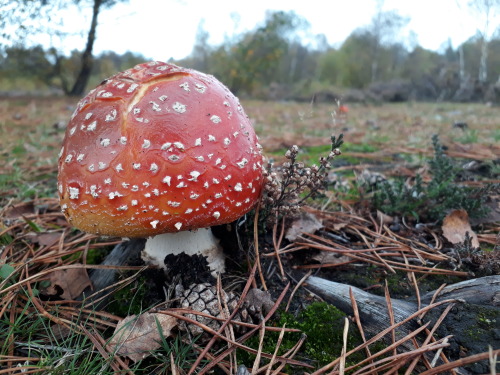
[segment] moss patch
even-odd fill
[[[289,313],[281,313],[279,319],[272,323],[273,326],[299,329],[303,333],[286,333],[284,337],[278,354],[282,354],[291,349],[304,333],[308,337],[295,358],[311,364],[316,368],[320,368],[336,359],[340,356],[343,345],[343,333],[346,315],[336,307],[323,302],[314,302],[295,316]],[[355,326],[350,323],[347,344],[347,350],[351,350],[362,343],[359,333]],[[275,332],[268,332],[264,338],[263,351],[269,353],[274,353],[279,334]],[[356,353],[348,357],[347,365],[352,365],[364,358],[364,353]],[[255,358],[246,353],[239,353],[239,357],[245,364],[250,365]],[[253,348],[258,348],[259,339],[256,335],[246,343]]]

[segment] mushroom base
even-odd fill
[[[145,248],[142,252],[141,256],[144,262],[149,265],[154,265],[164,269],[166,268],[164,262],[165,257],[170,254],[177,255],[183,253],[190,255],[199,254],[206,257],[211,271],[214,276],[218,273],[223,273],[225,270],[225,264],[224,255],[218,239],[215,238],[210,228],[204,228],[192,231],[186,231],[175,233],[166,233],[149,238],[146,243]]]

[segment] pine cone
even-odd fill
[[[227,307],[229,311],[224,314],[221,312],[219,300],[217,294],[217,287],[207,283],[201,283],[197,284],[192,284],[186,289],[180,284],[176,286],[176,296],[179,300],[180,307],[205,313],[223,319],[233,312],[239,300],[239,296],[232,292],[222,291],[221,302],[223,308]],[[263,303],[259,302],[255,303],[255,299],[251,299],[247,298],[245,302],[233,319],[233,320],[248,323],[254,323],[260,320]],[[223,322],[215,319],[194,314],[186,314],[187,317],[205,325],[215,330],[219,329]],[[193,335],[199,335],[204,333],[202,328],[194,324],[183,322],[178,326],[182,330],[187,330]],[[245,332],[245,327],[238,325],[234,325],[236,332],[241,333]],[[254,296],[256,289],[249,291],[248,296]],[[268,301],[272,301],[267,293]]]

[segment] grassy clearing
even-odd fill
[[[265,102],[248,100],[243,103],[253,122],[266,153],[278,161],[289,146],[296,144],[301,147],[304,161],[313,160],[329,147],[328,142],[330,135],[344,133],[346,143],[343,149],[342,163],[361,164],[371,161],[387,162],[397,154],[419,163],[423,156],[432,154],[431,139],[433,134],[438,134],[453,156],[461,155],[479,160],[491,160],[500,154],[498,123],[494,120],[500,117],[500,108],[476,104],[427,103],[397,104],[386,104],[379,106],[351,105],[347,116],[338,116],[336,104],[318,104],[283,102]],[[54,195],[55,190],[55,175],[57,156],[64,133],[64,127],[76,104],[74,99],[64,98],[22,98],[1,98],[0,103],[0,194],[3,199],[17,198],[21,200]],[[458,122],[467,123],[467,129],[454,128],[453,124]]]
[[[447,144],[453,141],[486,145],[493,145],[498,137],[498,119],[500,115],[500,108],[487,106],[483,104],[427,103],[411,103],[385,104],[378,106],[367,106],[360,104],[349,105],[349,111],[346,117],[339,117],[336,104],[281,103],[266,103],[250,101],[244,103],[247,112],[254,122],[255,128],[269,151],[294,143],[305,146],[322,145],[332,132],[336,134],[343,132],[348,143],[377,146],[381,148],[394,147],[412,147],[426,149],[430,147],[431,135],[438,134],[443,143]],[[467,123],[466,129],[454,127],[455,123]]]
[[[37,197],[53,196],[56,190],[57,153],[59,152],[64,133],[64,125],[73,111],[74,101],[70,99],[38,98],[10,98],[8,99],[0,99],[0,200],[15,198],[19,200],[31,199]]]
[[[148,287],[141,275],[131,277],[127,287],[117,292],[114,301],[103,309],[94,309],[66,299],[42,297],[41,291],[50,286],[48,275],[66,267],[93,268],[117,241],[83,234],[71,228],[59,211],[56,194],[57,157],[64,134],[63,126],[76,104],[74,100],[63,98],[8,98],[0,101],[0,372],[10,370],[57,374],[165,373],[175,371],[187,373],[203,348],[179,335],[174,339],[166,337],[148,359],[135,363],[115,354],[107,345],[116,324],[131,312],[138,313],[151,308],[135,301],[144,298]],[[288,147],[296,143],[300,148],[298,160],[307,164],[316,163],[319,157],[328,153],[330,135],[344,133],[343,156],[334,160],[333,173],[341,176],[346,185],[335,185],[316,206],[324,208],[314,212],[325,220],[329,237],[307,236],[309,251],[332,244],[332,237],[351,238],[354,248],[365,252],[363,258],[346,260],[346,266],[353,282],[363,281],[368,286],[380,284],[387,280],[391,291],[407,294],[414,286],[405,287],[417,274],[430,280],[438,270],[441,275],[438,284],[467,276],[467,269],[452,269],[451,256],[440,252],[440,238],[434,233],[416,234],[408,230],[404,234],[409,238],[399,238],[389,229],[378,225],[368,213],[365,218],[353,213],[355,204],[361,204],[360,212],[369,212],[364,205],[370,194],[354,184],[358,175],[366,169],[382,172],[387,176],[414,178],[418,170],[425,180],[430,178],[424,162],[432,155],[431,135],[438,134],[448,154],[461,160],[474,160],[490,165],[490,173],[484,180],[499,180],[499,166],[493,161],[500,156],[498,121],[500,109],[479,104],[389,104],[378,106],[351,105],[347,116],[339,116],[336,104],[282,103],[246,101],[242,104],[252,119],[266,154],[279,165]],[[355,363],[371,357],[364,354],[367,346],[357,341],[344,345],[341,341],[343,331],[335,331],[340,339],[325,352],[320,349],[325,343],[321,341],[322,322],[306,322],[307,309],[299,318],[284,314],[278,319],[265,323],[279,330],[271,332],[258,328],[250,341],[255,350],[251,356],[240,354],[240,360],[248,357],[247,367],[259,355],[261,338],[271,359],[274,342],[282,345],[275,368],[295,358],[325,373],[342,360],[341,352],[344,346],[353,352],[345,362],[352,372],[360,368]],[[224,347],[213,348],[201,358],[200,368],[210,366],[218,355],[222,356],[217,365],[224,372],[239,364],[234,345],[228,344],[227,355],[222,357]],[[496,236],[499,226],[483,225],[479,240],[494,253],[497,249]],[[270,248],[277,246],[265,259],[275,256],[286,259],[291,248],[279,248],[279,230],[275,230]],[[280,342],[282,323],[316,336],[305,344],[298,333],[287,333]],[[374,358],[391,360],[391,351],[377,340],[371,347]],[[384,247],[397,248],[413,262],[409,265],[384,255]],[[440,338],[430,340],[421,352],[435,353],[443,343]],[[324,267],[307,257],[302,259],[305,270]],[[392,358],[392,362],[408,368],[413,358]],[[414,265],[421,258],[426,262],[435,262],[434,268]],[[311,371],[305,367],[288,366],[286,371]],[[265,373],[266,360],[255,365]],[[459,122],[468,124],[464,129],[452,125]],[[367,364],[363,374],[374,373]],[[472,182],[480,185],[485,182],[479,178]],[[358,271],[367,265],[366,275]]]

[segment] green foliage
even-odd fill
[[[487,210],[484,204],[489,191],[495,188],[492,184],[482,188],[473,188],[462,186],[457,183],[459,179],[459,171],[445,154],[436,134],[432,139],[434,151],[434,156],[428,163],[432,179],[428,184],[424,184],[420,175],[416,176],[414,184],[409,186],[402,178],[394,181],[385,181],[376,185],[374,189],[373,200],[374,206],[387,214],[394,215],[412,216],[418,219],[434,221],[442,220],[449,210],[456,209],[465,209],[471,217],[480,217],[486,214]]]
[[[305,357],[311,359],[319,366],[323,366],[339,357],[343,346],[343,332],[346,318],[345,314],[333,306],[323,302],[315,302],[310,305],[295,318],[290,314],[282,314],[280,321],[280,327],[285,323],[287,327],[300,329],[308,337],[304,346],[304,353]],[[360,343],[360,336],[351,324],[348,339],[348,350],[353,349],[356,345]]]
[[[204,49],[203,63],[187,60],[179,62],[182,66],[185,62],[187,66],[203,66],[229,86],[232,91],[236,93],[244,92],[251,93],[262,88],[272,82],[287,80],[290,76],[286,67],[290,59],[290,53],[299,53],[298,49],[300,44],[294,41],[297,37],[298,31],[307,27],[306,21],[293,12],[276,11],[267,13],[266,18],[263,25],[259,26],[254,30],[238,36],[214,50],[211,56],[207,56],[208,50]],[[200,48],[198,44],[195,49],[199,53]]]
[[[293,12],[269,11],[264,21],[252,30],[228,36],[221,45],[209,45],[210,34],[200,25],[191,55],[177,63],[213,74],[228,86],[235,93],[260,97],[309,98],[319,91],[342,96],[342,88],[364,88],[376,81],[402,80],[414,86],[417,96],[436,99],[446,91],[446,99],[452,99],[460,86],[459,61],[458,51],[450,47],[440,53],[419,47],[414,39],[410,47],[402,43],[399,31],[409,20],[394,11],[383,12],[379,9],[369,24],[354,30],[339,47],[330,46],[324,35],[311,35],[308,21]],[[22,36],[44,33],[64,38],[64,30],[57,30],[57,19],[62,16],[61,8],[75,6],[89,10],[88,2],[66,0],[57,2],[16,0],[8,2],[4,17],[0,17],[0,86],[5,90],[61,88],[68,93],[81,69],[83,58],[83,44],[68,55],[63,55],[55,49],[45,50],[39,46],[29,48],[18,42],[9,47],[1,44],[9,25],[21,25],[19,34],[9,36],[22,42]],[[119,56],[110,51],[95,57],[91,80],[87,86],[94,86],[108,76],[145,60],[142,56],[129,53]],[[472,77],[476,76],[479,66],[481,39],[475,36],[462,45],[466,74]],[[488,70],[491,79],[496,79],[500,73],[500,39],[493,38],[489,43]],[[37,22],[21,22],[25,20],[50,19],[56,20],[48,24]],[[101,1],[101,7],[112,7],[116,0]]]
[[[7,48],[0,55],[0,84],[4,90],[30,90],[46,88],[60,88],[68,91],[79,72],[80,67],[81,53],[75,49],[69,56],[63,56],[53,49],[45,50],[40,46],[28,47],[16,46]],[[92,87],[98,84],[104,79],[118,72],[129,68],[146,60],[142,55],[127,52],[123,55],[119,55],[113,52],[105,52],[95,57],[90,80],[88,85]]]

